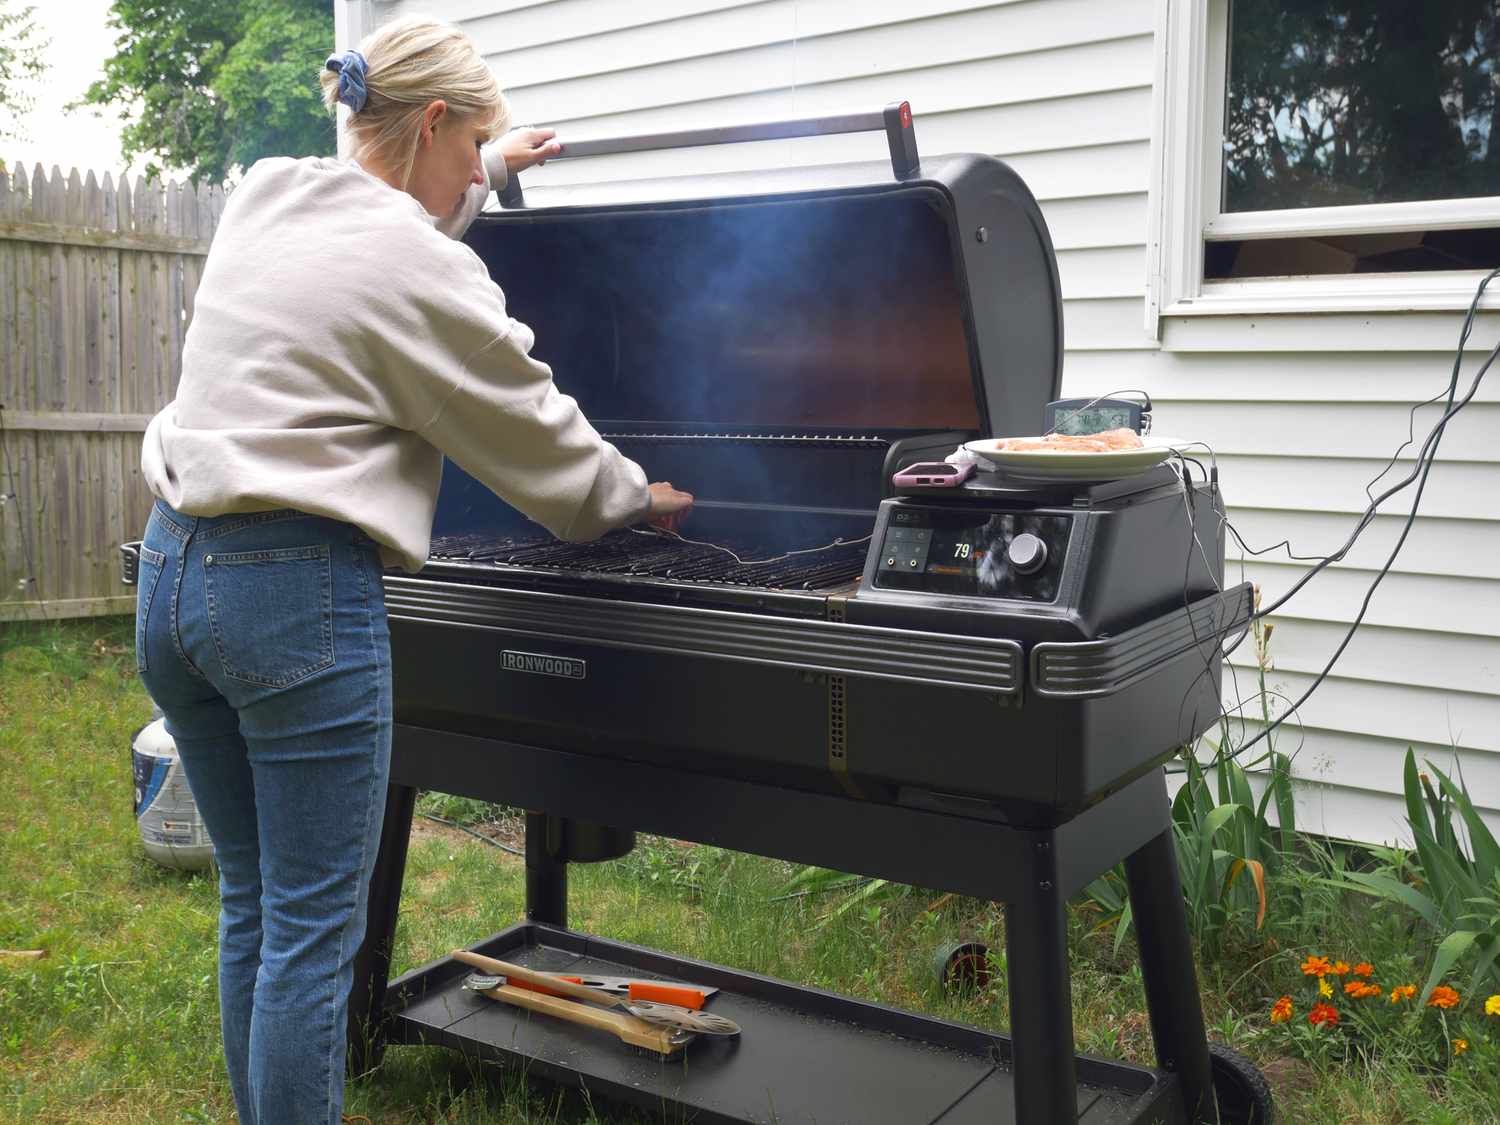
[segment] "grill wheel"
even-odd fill
[[[1260,1069],[1246,1056],[1222,1044],[1210,1043],[1209,1048],[1212,1083],[1219,1110],[1219,1125],[1274,1125],[1274,1109],[1271,1089]]]

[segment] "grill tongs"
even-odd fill
[[[572,1022],[613,1032],[625,1043],[669,1055],[681,1049],[698,1034],[738,1036],[741,1028],[733,1021],[718,1015],[650,1001],[626,1001],[616,995],[465,950],[456,950],[452,957],[492,975],[483,979],[470,978],[464,986],[494,999]],[[511,979],[590,1002],[585,1004],[509,984]]]

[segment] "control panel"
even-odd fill
[[[892,510],[881,544],[875,584],[880,588],[917,591],[964,596],[981,596],[1049,602],[1057,597],[1072,521],[1067,515],[982,511],[904,506]]]

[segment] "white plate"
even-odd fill
[[[1086,451],[1005,451],[994,448],[1004,439],[982,439],[965,443],[966,449],[990,462],[1009,475],[1038,479],[1112,480],[1140,474],[1154,467],[1170,456],[1173,448],[1182,448],[1191,444],[1167,437],[1146,435],[1141,448],[1100,452]]]

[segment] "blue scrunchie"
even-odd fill
[[[339,74],[339,101],[357,113],[364,107],[368,99],[368,92],[366,84],[367,62],[359,51],[350,49],[340,54],[330,55],[324,67]]]

